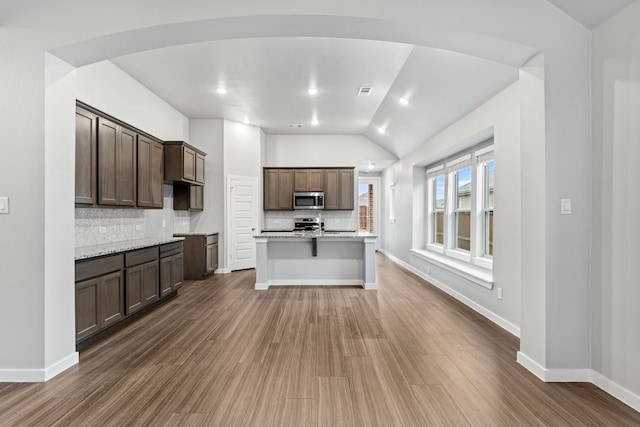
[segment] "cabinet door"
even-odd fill
[[[76,283],[75,300],[76,341],[91,335],[100,329],[100,320],[101,316],[100,309],[100,277]]]
[[[151,181],[152,165],[151,166],[152,141],[141,136],[138,138],[137,149],[137,205],[141,207],[152,207]]]
[[[325,210],[334,210],[339,209],[339,191],[338,187],[339,177],[339,171],[335,169],[325,170],[324,177],[324,206]]]
[[[116,187],[117,177],[116,165],[118,140],[118,125],[104,118],[98,118],[98,204],[117,205]]]
[[[308,184],[309,191],[316,192],[323,191],[324,187],[323,186],[323,170],[317,169],[312,169],[308,171],[308,180],[309,186]]]
[[[144,264],[143,267],[142,296],[143,304],[147,305],[159,299],[159,263],[157,260]]]
[[[190,185],[189,192],[189,210],[203,210],[203,186]]]
[[[142,294],[143,280],[143,265],[137,265],[139,266],[131,267],[126,269],[126,314],[128,315],[140,309],[144,306],[144,302]]]
[[[206,263],[205,274],[208,274],[215,270],[217,262],[217,245],[212,244],[205,247],[206,253],[205,257]],[[216,246],[216,248],[213,247]]]
[[[264,210],[276,210],[279,208],[278,201],[278,170],[274,169],[264,169],[263,178],[264,176],[264,187],[263,200]]]
[[[152,207],[161,208],[163,205],[163,182],[164,176],[163,144],[140,135],[138,136],[137,151],[137,205],[141,207]]]
[[[196,153],[195,172],[195,181],[199,183],[204,184],[205,182],[205,157],[201,154],[200,153]]]
[[[124,290],[122,276],[122,272],[118,271],[101,277],[100,290],[100,313],[101,327],[106,327],[120,320],[124,315]]]
[[[97,116],[77,106],[76,111],[75,163],[75,203],[91,205],[96,203],[97,199],[96,195],[97,189]]]
[[[294,177],[293,170],[279,170],[278,175],[278,189],[277,187],[278,195],[278,210],[293,210],[293,199]]]
[[[151,207],[162,208],[164,199],[163,189],[164,181],[164,146],[159,142],[153,140],[151,147],[151,189],[150,187],[151,195]]]
[[[352,169],[339,169],[339,209],[346,210],[354,210],[354,178]]]
[[[137,134],[131,130],[120,127],[119,148],[117,151],[117,160],[116,164],[117,176],[116,186],[117,200],[117,205],[128,206],[135,206],[136,200],[136,158]]]
[[[183,278],[183,254],[182,253],[171,256],[171,285],[172,289],[176,289],[182,286]]]
[[[183,179],[189,181],[194,182],[196,179],[196,152],[188,147],[182,147],[183,157]]]
[[[309,191],[309,175],[308,170],[304,169],[299,170],[294,170],[294,191],[298,191],[303,192]]]
[[[171,292],[172,288],[172,282],[171,284],[172,277],[171,273],[172,267],[172,257],[166,257],[160,259],[160,297],[164,296]]]

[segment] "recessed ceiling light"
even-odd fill
[[[403,105],[408,105],[409,101],[407,98],[403,97],[399,98],[399,103]]]
[[[318,89],[316,88],[309,88],[308,90],[308,94],[310,95],[314,95],[318,94]]]
[[[221,87],[217,89],[217,93],[220,94],[225,94],[227,93],[227,89],[222,87]]]
[[[313,119],[311,122],[312,125],[317,126],[319,123],[320,122],[316,119]]]
[[[379,129],[378,127],[378,132],[381,134],[385,134],[386,132],[385,128],[381,127]]]
[[[243,121],[244,124],[249,124],[250,122],[248,117],[245,117]]]

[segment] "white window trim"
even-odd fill
[[[489,289],[493,289],[493,256],[485,256],[484,241],[485,226],[483,226],[485,213],[484,208],[484,173],[479,172],[485,163],[493,159],[494,144],[491,144],[476,151],[456,158],[450,161],[430,168],[426,170],[427,185],[427,204],[426,208],[427,218],[427,243],[424,249],[411,249],[414,254],[444,268],[462,276]],[[455,248],[455,184],[455,175],[457,171],[471,165],[473,187],[475,191],[471,195],[471,210],[472,217],[470,234],[473,240],[469,252]],[[445,175],[445,232],[444,245],[434,244],[433,218],[433,185],[437,175]]]
[[[494,288],[493,274],[492,270],[483,269],[468,263],[458,261],[447,256],[434,253],[432,251],[417,249],[411,249],[411,253],[420,258],[441,268],[454,273],[470,281],[491,290]]]

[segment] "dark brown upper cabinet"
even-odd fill
[[[202,211],[204,208],[203,194],[204,190],[204,186],[187,184],[174,184],[173,203],[174,201],[173,209],[176,210]]]
[[[140,207],[159,208],[163,208],[164,162],[164,158],[163,153],[164,149],[163,144],[139,134],[137,149],[137,181],[138,185],[137,192],[137,205]]]
[[[323,191],[323,170],[319,169],[300,169],[294,171],[294,191],[305,192],[316,192]]]
[[[99,116],[98,121],[98,204],[120,206],[136,206],[136,159],[137,133],[105,118]]]
[[[264,210],[293,210],[294,169],[270,169],[264,168],[264,201],[263,199]]]
[[[165,141],[165,166],[164,177],[165,181],[169,183],[173,182],[195,184],[204,184],[205,180],[204,178],[205,174],[204,170],[206,153],[199,150],[182,141]]]
[[[76,128],[75,151],[75,204],[94,205],[97,201],[97,124],[98,116],[80,107],[76,107]]]
[[[354,210],[354,172],[353,168],[338,168],[336,169],[328,169],[324,171],[324,178],[323,189],[325,198],[324,201],[325,203],[324,210]]]

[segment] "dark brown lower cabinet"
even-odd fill
[[[82,340],[119,321],[124,317],[124,295],[123,256],[120,254],[76,263],[76,341]]]
[[[184,265],[184,278],[191,280],[199,280],[209,274],[213,273],[218,267],[218,233],[203,234],[176,234],[173,236],[185,238],[184,245],[185,262]]]
[[[159,264],[157,260],[126,269],[126,314],[129,315],[158,300],[159,298]]]
[[[76,338],[77,348],[81,348],[105,334],[110,333],[106,329],[135,313],[144,309],[150,309],[159,299],[173,294],[183,283],[183,243],[180,241],[76,262],[75,304],[76,310]]]
[[[183,242],[165,244],[160,247],[160,297],[167,295],[181,287],[183,280]]]

